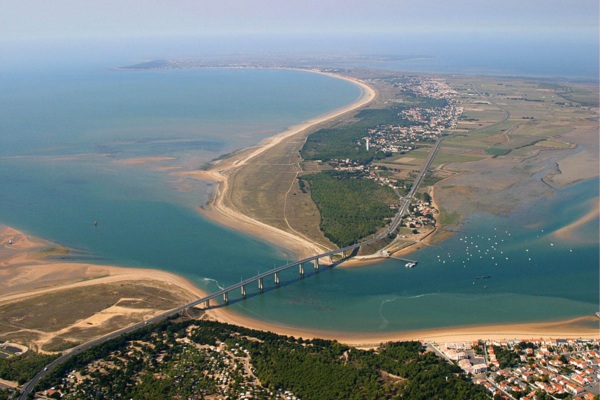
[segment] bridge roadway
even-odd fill
[[[53,368],[62,363],[72,356],[94,346],[142,328],[147,325],[162,321],[192,307],[203,304],[209,304],[210,300],[225,296],[230,292],[245,287],[249,284],[261,281],[266,277],[303,264],[340,253],[344,254],[357,248],[377,242],[397,229],[410,204],[410,199],[416,192],[440,147],[443,138],[439,138],[430,153],[409,192],[402,200],[400,208],[394,217],[387,230],[378,236],[360,243],[333,250],[297,261],[269,270],[191,302],[153,317],[148,320],[124,328],[75,347],[70,351],[62,355],[47,365],[44,369],[40,371],[23,387],[18,399],[25,400],[40,380],[51,372]]]

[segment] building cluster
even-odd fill
[[[438,209],[433,208],[429,201],[419,200],[409,208],[409,212],[402,220],[400,226],[407,227],[418,231],[425,226],[434,226],[436,222],[435,215],[439,213]]]
[[[283,400],[298,400],[291,391],[282,389],[275,391],[263,387],[254,373],[254,369],[251,364],[249,352],[237,343],[229,343],[219,342],[215,345],[201,345],[185,337],[175,339],[175,344],[172,339],[164,340],[161,345],[166,347],[155,358],[148,359],[147,346],[155,347],[147,342],[132,342],[125,353],[114,353],[109,357],[95,361],[81,369],[69,372],[60,385],[48,389],[37,395],[70,398],[81,398],[98,396],[108,398],[114,395],[110,390],[119,385],[131,385],[135,381],[144,381],[143,375],[122,377],[121,371],[126,370],[131,373],[131,364],[144,365],[144,369],[150,373],[153,380],[168,381],[184,393],[194,393],[186,398],[195,399],[205,398],[224,399],[250,399],[265,398]]]
[[[436,99],[444,99],[446,100],[457,95],[456,91],[451,88],[443,79],[436,79],[427,77],[413,76],[408,77],[404,77],[400,80],[393,82],[393,86],[400,89],[402,92],[412,96]]]
[[[493,396],[505,398],[534,400],[540,398],[540,393],[556,398],[567,398],[583,400],[597,399],[600,391],[600,340],[552,339],[554,340],[531,339],[522,341],[494,341],[440,345],[438,349],[448,359],[453,361],[467,373],[475,375],[474,382],[485,386]],[[473,365],[471,358],[477,356],[471,349],[478,349],[483,362]]]
[[[364,140],[369,142],[370,146],[384,152],[397,153],[407,152],[416,148],[415,144],[419,142],[437,140],[446,130],[454,128],[463,112],[463,108],[455,104],[456,92],[441,80],[422,77],[413,77],[394,82],[393,86],[400,89],[401,94],[417,98],[439,100],[429,108],[424,106],[403,108],[398,113],[399,120],[398,124],[392,124],[375,127],[368,129],[367,135]],[[441,99],[443,103],[439,104]]]

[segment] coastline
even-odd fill
[[[281,230],[256,220],[238,211],[229,198],[232,184],[231,178],[236,169],[243,167],[250,160],[260,155],[285,140],[304,133],[319,125],[332,120],[356,110],[370,103],[376,98],[377,94],[375,90],[361,81],[347,77],[318,71],[306,70],[300,70],[306,72],[316,73],[351,82],[362,89],[362,94],[356,101],[344,107],[290,127],[278,134],[265,139],[258,145],[234,154],[233,156],[217,161],[209,170],[180,172],[179,175],[191,176],[201,180],[208,180],[216,183],[211,199],[205,207],[199,210],[205,217],[215,222],[260,238],[278,247],[295,253],[301,257],[310,256],[328,250],[306,238]]]
[[[243,326],[247,328],[272,332],[286,336],[301,337],[305,339],[312,339],[317,338],[331,340],[358,347],[374,347],[382,343],[393,341],[410,341],[415,340],[427,342],[463,342],[481,340],[517,340],[533,338],[542,338],[546,339],[567,338],[595,339],[600,338],[600,334],[597,328],[582,326],[586,323],[598,322],[598,318],[594,316],[587,316],[558,321],[464,326],[446,327],[409,331],[385,332],[346,332],[324,331],[285,326],[256,320],[248,317],[241,316],[224,309],[211,310],[211,314],[217,321]]]
[[[383,341],[398,340],[446,340],[450,341],[480,339],[501,339],[535,337],[555,338],[560,337],[578,337],[599,338],[598,329],[580,326],[581,322],[594,322],[598,319],[594,316],[586,316],[563,321],[548,321],[540,322],[448,327],[413,331],[356,333],[323,331],[280,325],[247,317],[224,308],[210,309],[209,314],[219,321],[242,325],[251,328],[271,331],[284,335],[318,338],[334,339],[349,344],[377,344]],[[218,223],[240,230],[296,252],[302,256],[323,250],[321,247],[303,238],[278,229],[251,218],[235,209],[228,197],[231,186],[230,176],[238,168],[286,138],[299,134],[321,123],[369,103],[367,100],[363,105],[358,101],[342,112],[333,112],[317,120],[313,120],[289,129],[273,138],[267,139],[256,148],[247,149],[224,160],[219,160],[210,170],[192,173],[200,179],[209,179],[217,183],[213,196],[206,208],[200,210],[204,216]],[[408,255],[422,247],[435,244],[451,234],[442,232],[443,227],[438,220],[435,233],[396,252],[396,256]],[[381,260],[377,258],[363,260],[355,259],[344,262],[343,267],[360,267]],[[323,74],[350,81],[372,91],[373,89],[361,82],[344,76],[323,73]],[[431,193],[434,207],[440,210],[439,202],[434,194],[435,185]],[[569,233],[579,225],[575,224],[567,229]],[[568,166],[578,170],[580,165]],[[574,181],[567,179],[570,184]],[[322,73],[317,71],[309,72]]]
[[[378,344],[383,341],[398,340],[440,340],[453,341],[479,339],[499,339],[537,337],[598,337],[598,330],[581,326],[580,322],[589,322],[596,317],[583,317],[566,321],[517,324],[482,325],[466,327],[442,328],[415,331],[354,333],[311,330],[274,324],[239,315],[226,307],[207,310],[208,315],[217,320],[245,326],[250,328],[271,331],[284,335],[333,339],[349,344],[361,346]],[[302,255],[311,255],[324,249],[320,246],[303,238],[277,229],[246,216],[234,208],[228,198],[231,182],[230,178],[233,172],[264,152],[286,139],[301,134],[318,125],[364,106],[375,98],[376,92],[363,83],[341,76],[322,73],[359,84],[363,89],[363,95],[355,102],[343,108],[292,127],[277,135],[266,139],[258,145],[219,161],[209,171],[180,172],[206,180],[217,182],[213,196],[206,209],[199,210],[206,218],[263,239],[281,248],[290,250]],[[24,252],[18,258],[7,262],[0,257],[0,273],[13,269],[19,279],[26,282],[37,276],[41,285],[46,287],[29,293],[12,293],[13,299],[69,288],[135,280],[162,281],[171,283],[191,296],[202,297],[206,294],[184,278],[165,271],[62,262],[51,262],[40,260],[40,256]],[[25,237],[23,250],[33,251],[37,239]],[[54,280],[59,275],[72,278],[70,283],[61,284]],[[406,254],[418,248],[419,242],[401,250],[399,254]],[[140,158],[129,162],[137,164],[157,160],[152,158],[144,159]],[[563,234],[570,234],[578,225],[574,224]],[[38,267],[43,265],[47,273],[41,274]],[[78,270],[79,278],[73,278]],[[10,299],[3,296],[0,301]],[[369,260],[366,264],[377,260]],[[597,210],[592,218],[597,216]]]
[[[0,306],[42,295],[64,291],[75,288],[91,288],[99,285],[122,284],[128,282],[157,282],[168,285],[171,291],[189,299],[202,297],[207,294],[185,278],[172,273],[158,270],[99,265],[52,260],[41,257],[39,253],[53,244],[44,240],[28,236],[21,232],[9,227],[3,227],[0,231],[0,248],[4,249],[0,255]],[[598,330],[590,326],[592,322],[598,322],[595,316],[581,317],[563,321],[447,327],[410,331],[384,332],[345,332],[323,331],[276,324],[243,316],[225,307],[216,307],[204,311],[208,318],[253,329],[273,332],[281,335],[308,338],[318,338],[334,340],[357,347],[373,347],[383,342],[394,341],[419,340],[433,342],[473,341],[478,339],[501,340],[533,338],[599,338]],[[113,306],[111,312],[126,312]],[[146,311],[150,316],[158,311]],[[102,320],[102,316],[97,315],[96,319]]]

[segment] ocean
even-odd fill
[[[209,222],[196,211],[209,199],[212,184],[178,178],[170,173],[180,168],[195,170],[219,155],[257,144],[260,140],[291,126],[351,103],[360,96],[360,89],[346,81],[304,72],[284,70],[225,69],[146,71],[128,71],[73,66],[45,71],[13,70],[0,85],[0,223],[74,249],[74,258],[95,263],[160,269],[180,274],[209,292],[285,263],[293,256],[286,250]],[[504,216],[472,215],[454,238],[409,256],[419,261],[417,268],[406,269],[401,261],[392,260],[362,268],[324,268],[301,279],[294,270],[284,273],[280,289],[267,281],[264,295],[250,289],[246,301],[232,293],[230,307],[246,315],[279,324],[333,331],[377,332],[489,323],[557,320],[593,314],[598,308],[598,224],[595,220],[581,229],[586,240],[571,242],[553,237],[553,232],[590,211],[598,192],[598,182],[594,179],[560,190],[542,204]],[[130,164],[127,159],[156,157],[160,160],[146,164]]]

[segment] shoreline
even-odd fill
[[[354,102],[342,108],[293,126],[274,136],[265,139],[257,145],[217,161],[208,171],[192,171],[175,173],[196,177],[203,180],[210,180],[216,183],[212,197],[206,209],[198,209],[204,216],[215,222],[244,232],[273,244],[284,251],[291,251],[303,255],[311,255],[315,252],[322,252],[322,247],[306,239],[270,226],[247,216],[235,209],[227,197],[231,186],[231,176],[237,169],[242,167],[250,160],[292,136],[299,135],[329,120],[334,119],[368,104],[376,98],[377,94],[373,89],[360,81],[338,75],[308,70],[299,71],[318,73],[353,82],[363,89],[362,95]],[[592,316],[580,317],[564,321],[466,326],[435,328],[412,331],[378,332],[342,332],[314,330],[276,324],[242,315],[225,307],[219,307],[205,311],[207,315],[221,322],[227,322],[255,329],[270,331],[284,335],[331,339],[354,345],[370,345],[392,340],[443,340],[454,341],[493,338],[497,339],[535,337],[600,337],[597,330],[579,324],[598,320]],[[188,294],[201,298],[206,294],[190,281],[176,274],[160,270],[117,267],[69,262],[52,262],[23,253],[16,260],[5,262],[0,252],[0,277],[10,269],[23,269],[19,279],[28,281],[35,267],[43,266],[59,275],[69,275],[74,269],[106,275],[93,278],[86,277],[68,284],[75,287],[131,280],[157,280],[173,283]],[[55,291],[67,288],[56,283],[44,275],[39,278],[46,282],[44,291]],[[427,246],[427,242],[418,242],[400,250],[400,254],[406,254],[416,250],[419,243]],[[139,158],[128,162],[138,164],[157,160],[153,158]],[[19,295],[25,297],[42,293],[37,291]],[[367,265],[380,260],[374,259],[363,262]],[[0,303],[9,298],[3,294],[0,298]],[[25,236],[30,243],[36,239]],[[5,244],[0,236],[0,247]],[[30,246],[26,251],[33,251]],[[344,266],[351,266],[349,261]],[[572,229],[577,227],[574,223]]]
[[[36,253],[53,243],[29,236],[10,227],[1,227],[0,232],[0,247],[6,249],[0,255],[0,281],[3,294],[0,298],[0,305],[12,303],[28,298],[69,289],[135,281],[156,281],[172,285],[174,291],[184,291],[188,298],[202,298],[207,294],[185,278],[170,272],[158,270],[110,266],[40,259]],[[273,332],[280,335],[307,338],[317,338],[334,340],[357,347],[376,346],[383,342],[415,340],[443,342],[470,341],[479,339],[498,340],[521,339],[535,337],[541,337],[546,339],[559,338],[596,338],[600,337],[597,329],[581,324],[600,321],[594,316],[577,317],[568,320],[541,322],[445,327],[407,331],[373,332],[342,332],[303,328],[278,324],[256,319],[242,315],[225,307],[217,307],[202,311],[210,318],[220,322],[238,325],[253,329]]]
[[[256,330],[267,331],[286,336],[301,337],[305,339],[312,339],[316,338],[336,341],[358,347],[374,347],[382,343],[394,341],[459,342],[482,340],[517,340],[533,338],[553,339],[565,338],[598,339],[600,335],[597,328],[580,326],[583,323],[600,322],[596,316],[587,316],[577,317],[566,320],[520,323],[512,323],[447,327],[402,331],[378,332],[342,332],[300,328],[281,325],[245,317],[223,309],[215,309],[211,314],[217,321],[237,325]]]
[[[287,139],[313,129],[317,126],[356,110],[369,104],[376,98],[377,94],[375,90],[361,81],[340,75],[311,70],[297,69],[300,71],[324,75],[350,82],[360,87],[362,91],[361,95],[356,101],[341,108],[311,119],[302,123],[288,127],[285,131],[265,139],[257,145],[236,153],[231,156],[217,161],[208,169],[204,171],[189,171],[177,173],[181,175],[191,176],[201,180],[208,180],[214,182],[215,186],[210,200],[205,207],[199,209],[202,215],[212,221],[260,238],[286,251],[292,251],[302,257],[314,255],[330,249],[326,249],[321,245],[302,237],[276,228],[256,220],[242,213],[235,208],[229,199],[232,175],[236,170],[244,165],[249,161]]]
[[[323,331],[276,324],[239,314],[226,308],[217,308],[207,312],[219,321],[231,323],[255,329],[271,331],[279,334],[304,337],[334,339],[350,344],[378,343],[382,341],[447,338],[451,341],[467,338],[521,338],[534,336],[555,337],[584,337],[599,338],[598,329],[577,326],[577,322],[598,320],[595,316],[585,316],[563,321],[549,321],[529,323],[515,323],[435,328],[412,331],[382,332],[345,332]],[[216,184],[212,199],[200,212],[210,220],[261,238],[280,247],[299,253],[301,256],[320,251],[321,247],[301,237],[278,229],[251,218],[235,209],[227,199],[231,184],[230,177],[237,168],[241,167],[248,161],[274,146],[283,140],[312,128],[319,124],[356,109],[367,104],[375,98],[375,91],[363,82],[341,75],[301,69],[300,71],[317,73],[349,81],[363,88],[363,96],[356,102],[341,110],[337,110],[324,116],[290,128],[250,149],[246,149],[213,165],[209,170],[193,173],[197,178],[213,180]],[[437,243],[435,235],[430,235],[400,250],[394,254],[401,255],[411,254],[419,248]],[[344,263],[343,267],[359,267],[383,260],[385,258],[373,258],[366,260],[353,259]],[[432,202],[439,211],[439,206],[432,192]],[[372,92],[370,100],[365,100],[365,91]],[[443,227],[438,221],[436,232],[442,231]]]

